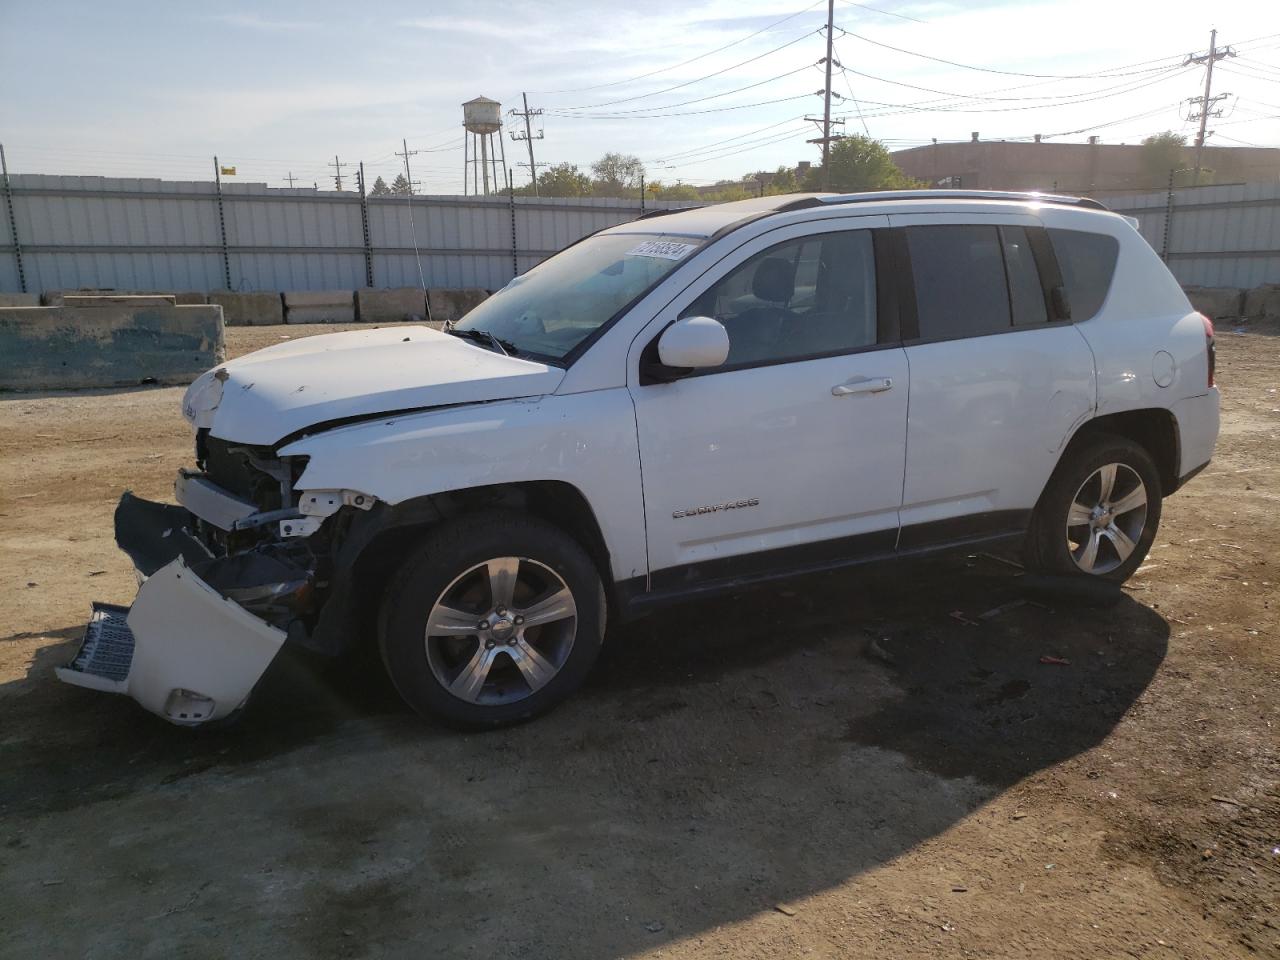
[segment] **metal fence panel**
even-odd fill
[[[507,197],[384,197],[368,199],[369,242],[366,248],[357,193],[269,188],[262,184],[223,184],[224,249],[215,184],[124,178],[11,175],[15,216],[29,292],[93,288],[129,290],[214,290],[226,286],[224,260],[236,291],[352,289],[366,285],[365,258],[371,260],[374,286],[479,287],[494,290],[511,280],[516,265],[521,272],[592,231],[636,218],[640,212],[637,200],[598,198],[515,198],[513,245],[512,200]],[[1109,195],[1105,200],[1112,209],[1138,218],[1142,234],[1183,284],[1249,287],[1280,280],[1280,184],[1226,184],[1133,194]],[[13,242],[6,227],[0,234],[0,292],[20,289]],[[648,203],[654,209],[694,205],[682,202]]]
[[[1171,271],[1183,285],[1251,288],[1267,283],[1280,283],[1280,184],[1254,183],[1213,185],[1152,193],[1109,195],[1104,198],[1110,209],[1138,218],[1142,234],[1157,252],[1164,254]],[[1166,210],[1170,210],[1167,237],[1166,248]]]

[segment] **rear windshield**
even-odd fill
[[[561,359],[639,296],[675,269],[703,241],[692,238],[652,234],[603,234],[589,237],[552,257],[512,281],[467,314],[454,328],[458,330],[478,330],[494,336],[520,353],[556,360]]]
[[[1071,319],[1076,322],[1088,320],[1099,312],[1110,288],[1118,255],[1118,242],[1114,237],[1102,234],[1052,228],[1048,230],[1063,279],[1071,310]]]

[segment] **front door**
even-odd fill
[[[886,225],[884,217],[861,217],[784,227],[744,244],[689,288],[649,325],[632,349],[630,386],[637,415],[652,591],[685,590],[810,566],[827,566],[860,555],[894,551],[902,489],[908,389],[906,357],[894,331],[878,316],[874,227]],[[671,383],[644,383],[639,371],[640,353],[675,318],[694,315],[715,316],[729,331],[730,352],[725,365]]]

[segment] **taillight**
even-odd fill
[[[1201,313],[1206,341],[1207,365],[1207,386],[1212,389],[1215,385],[1216,352],[1214,327],[1211,319]]]

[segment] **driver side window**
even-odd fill
[[[727,362],[716,371],[845,353],[877,343],[875,268],[872,238],[869,229],[815,235],[782,243],[750,258],[704,292],[680,316],[709,316],[721,322],[728,331],[730,346]]]

